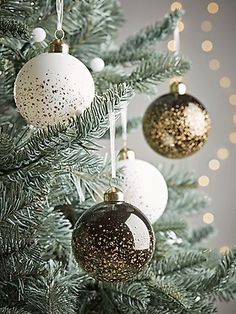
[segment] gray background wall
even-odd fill
[[[218,231],[217,236],[208,243],[209,247],[219,249],[223,246],[231,246],[236,244],[235,213],[236,155],[235,145],[230,142],[229,135],[236,130],[236,125],[233,121],[233,116],[236,112],[236,106],[229,103],[229,96],[236,93],[236,65],[235,60],[236,38],[236,25],[235,21],[236,5],[236,0],[218,0],[219,12],[213,15],[207,11],[207,5],[212,1],[202,0],[182,0],[181,2],[186,12],[184,19],[185,28],[181,35],[181,52],[192,61],[192,70],[185,76],[184,80],[188,87],[188,92],[198,98],[208,108],[213,124],[211,133],[208,142],[202,150],[193,156],[183,160],[175,161],[163,158],[150,149],[143,137],[141,130],[130,135],[129,140],[129,146],[135,150],[138,157],[153,163],[163,162],[169,164],[173,163],[180,167],[194,169],[198,177],[205,175],[209,177],[210,183],[204,190],[212,199],[210,210],[214,215],[214,225]],[[128,35],[133,34],[143,27],[163,18],[164,14],[170,10],[170,5],[175,1],[161,0],[121,0],[126,19],[126,23],[119,33],[119,42],[123,41]],[[129,107],[129,116],[142,115],[153,98],[136,96]],[[220,305],[219,312],[229,314],[236,313],[236,303]],[[211,40],[214,46],[213,50],[207,53],[202,51],[201,44],[205,40]],[[209,70],[208,62],[214,58],[218,59],[221,65],[218,71]],[[224,76],[230,77],[231,86],[225,89],[219,86],[219,79]],[[216,156],[219,148],[226,148],[229,152],[229,157],[225,160],[221,160]],[[220,163],[220,169],[216,171],[209,170],[208,162],[212,159],[218,159]],[[202,31],[201,24],[205,20],[212,22],[212,30],[207,33]],[[168,92],[168,83],[160,85],[157,96]],[[158,49],[162,50],[167,49],[165,44],[159,44]],[[199,217],[200,222],[203,217]]]

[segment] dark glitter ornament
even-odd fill
[[[207,140],[211,124],[207,109],[195,98],[188,94],[181,94],[180,92],[181,88],[185,87],[183,83],[174,83],[171,87],[171,92],[158,98],[150,105],[145,113],[143,121],[143,131],[146,139],[151,148],[164,157],[173,158],[184,158],[189,156],[200,150]]]
[[[136,207],[122,201],[122,193],[115,188],[111,188],[105,195],[105,201],[94,206],[85,212],[78,221],[73,232],[72,239],[72,245],[74,256],[80,267],[90,274],[93,277],[99,280],[108,282],[129,280],[143,270],[152,257],[155,245],[155,236],[151,224],[143,214]]]

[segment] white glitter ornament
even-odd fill
[[[91,68],[93,72],[99,72],[103,70],[105,66],[104,60],[98,57],[96,57],[90,61],[90,68]]]
[[[42,42],[44,41],[46,37],[46,33],[44,29],[40,27],[36,27],[38,28],[33,29],[32,33],[32,37],[34,41],[35,42]]]
[[[119,157],[121,160],[118,161],[118,168],[122,168],[122,172],[123,182],[122,188],[124,195],[124,200],[140,209],[146,216],[153,225],[156,221],[160,218],[164,211],[166,207],[168,199],[168,191],[166,183],[164,178],[157,168],[145,161],[136,159],[134,157],[134,153],[128,149],[128,155],[126,150],[121,150]]]
[[[55,39],[50,46],[49,53],[45,53],[35,57],[27,62],[19,72],[16,79],[14,89],[14,95],[17,108],[21,115],[31,124],[35,126],[44,128],[50,125],[54,125],[58,123],[66,123],[68,119],[82,113],[85,109],[89,107],[95,95],[95,88],[93,79],[89,71],[83,63],[68,53],[68,46],[64,43],[62,39]]]

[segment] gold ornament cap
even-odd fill
[[[119,153],[118,156],[118,160],[133,160],[135,159],[135,155],[134,151],[128,148],[122,148]]]
[[[170,92],[174,94],[184,95],[186,92],[186,85],[182,82],[175,82],[171,84],[170,87]]]
[[[47,52],[52,53],[65,53],[65,54],[69,52],[69,45],[65,43],[63,39],[56,39],[52,41],[49,45],[49,51]]]
[[[124,196],[122,191],[116,187],[110,187],[104,194],[104,202],[120,202],[124,201]]]

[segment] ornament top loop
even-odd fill
[[[63,14],[63,7],[64,5],[63,0],[56,0],[56,4],[57,18],[57,30],[61,31],[62,30]]]
[[[135,160],[135,152],[128,148],[122,148],[119,153],[118,156],[118,160]]]
[[[182,82],[175,82],[171,84],[170,87],[170,93],[174,94],[183,95],[186,93],[186,85]]]
[[[51,53],[68,53],[69,51],[69,46],[61,39],[57,39],[53,40],[49,45],[49,49],[48,52]]]
[[[55,38],[60,40],[63,39],[64,39],[64,35],[65,35],[64,31],[61,29],[57,29],[54,34]]]
[[[107,202],[123,202],[124,200],[124,196],[121,190],[116,187],[112,186],[114,187],[110,187],[104,194],[104,201]]]

